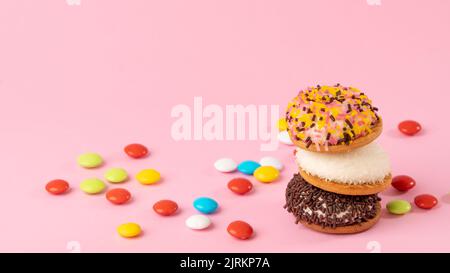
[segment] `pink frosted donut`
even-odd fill
[[[311,87],[299,92],[298,95],[289,102],[286,113],[286,119],[288,126],[288,131],[291,138],[294,143],[301,148],[312,151],[329,152],[340,152],[363,146],[374,140],[381,132],[381,119],[376,113],[378,109],[372,106],[372,102],[364,93],[357,89],[352,87],[344,87],[338,84],[334,86],[323,86]]]

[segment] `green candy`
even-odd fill
[[[411,205],[408,201],[402,200],[394,200],[387,203],[386,207],[390,214],[402,215],[408,213],[411,209]]]
[[[103,164],[103,160],[101,156],[99,154],[93,153],[86,153],[81,155],[77,158],[77,160],[78,164],[83,167],[86,168],[93,168],[98,167]]]
[[[105,183],[101,180],[96,178],[88,178],[90,179],[85,179],[80,185],[80,189],[84,192],[88,194],[94,194],[101,193],[106,187]]]
[[[107,170],[104,176],[106,180],[112,183],[120,183],[125,181],[128,179],[128,175],[126,171],[124,169],[120,168],[111,168]]]

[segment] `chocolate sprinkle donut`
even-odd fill
[[[348,226],[362,223],[374,218],[377,213],[377,206],[381,200],[377,195],[353,196],[338,194],[322,190],[308,183],[302,178],[300,174],[295,174],[289,183],[286,190],[286,204],[284,208],[296,217],[296,223],[303,221],[312,224],[316,224],[321,226],[334,228],[344,226]]]

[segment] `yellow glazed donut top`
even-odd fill
[[[371,101],[364,93],[357,89],[352,87],[344,87],[339,84],[332,86],[319,86],[300,91],[298,94],[288,105],[286,113],[286,119],[289,133],[293,139],[304,142],[307,148],[311,145],[315,145],[318,151],[322,145],[327,150],[328,146],[344,144],[349,145],[355,139],[368,135],[377,124],[380,119],[376,112],[378,109],[372,106]]]

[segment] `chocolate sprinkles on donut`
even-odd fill
[[[355,225],[369,221],[377,216],[377,208],[381,199],[376,194],[363,196],[352,196],[333,193],[322,190],[308,183],[302,178],[300,174],[295,174],[289,183],[286,190],[286,202],[285,209],[296,217],[296,223],[303,221],[308,223],[332,228]]]

